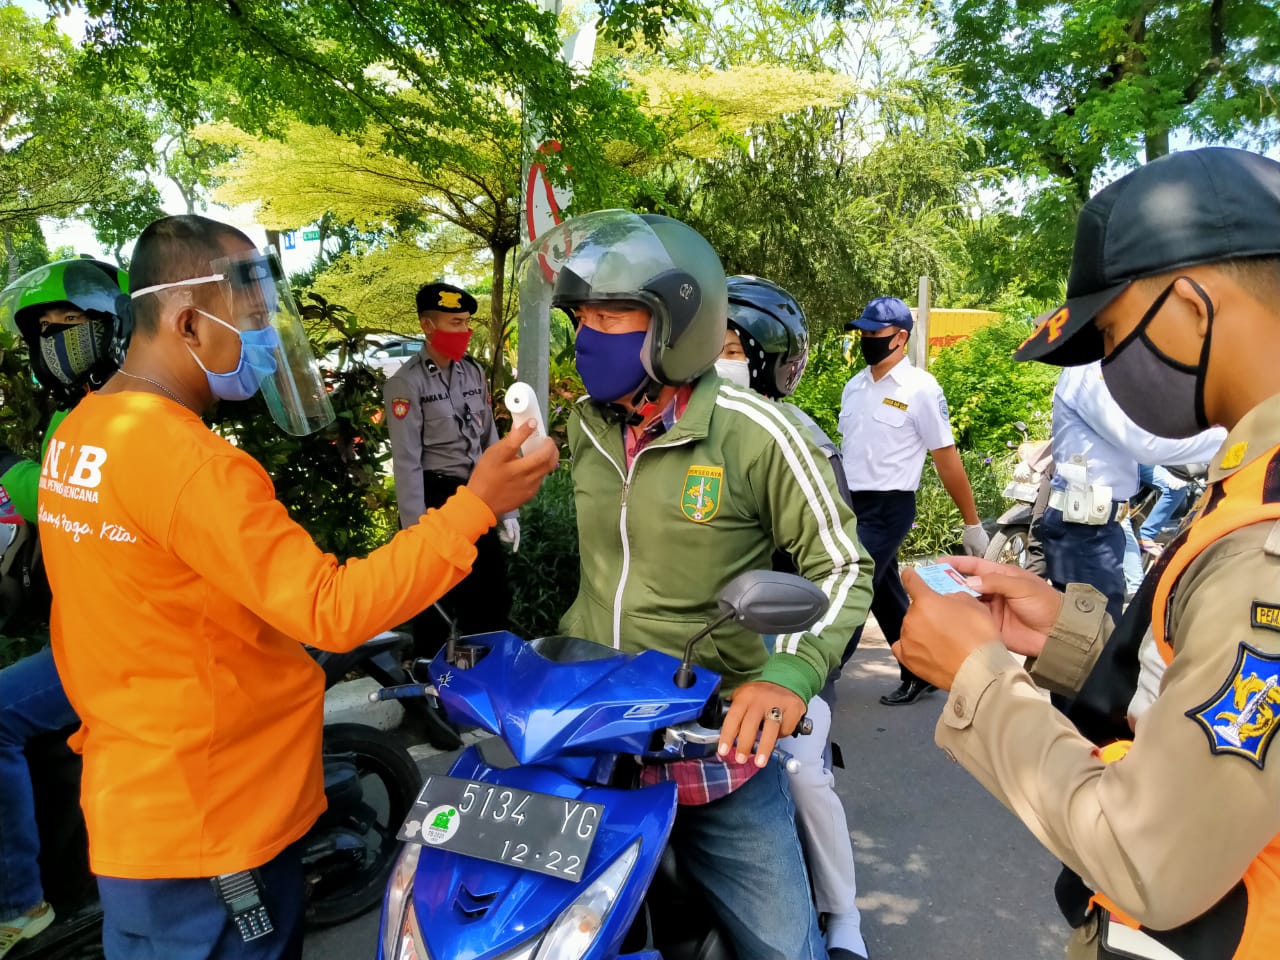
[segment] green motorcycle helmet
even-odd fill
[[[0,329],[22,338],[27,346],[35,378],[55,395],[60,405],[74,404],[87,391],[98,389],[122,364],[132,329],[127,297],[128,287],[127,273],[108,263],[87,258],[56,261],[30,271],[0,290]],[[42,329],[41,319],[54,308],[77,312],[84,317],[82,322],[49,325]]]
[[[641,390],[655,396],[662,385],[681,385],[694,381],[713,366],[723,346],[726,327],[727,299],[725,275],[719,258],[709,243],[695,230],[681,222],[665,216],[607,209],[570,218],[552,234],[547,246],[560,248],[550,305],[565,310],[576,323],[575,307],[586,302],[627,301],[643,303],[653,316],[641,355],[650,380]]]

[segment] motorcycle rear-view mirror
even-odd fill
[[[673,679],[676,685],[683,689],[692,686],[695,678],[690,664],[695,643],[722,624],[734,620],[749,630],[763,634],[779,634],[808,630],[828,609],[828,597],[815,584],[797,575],[763,570],[747,571],[734,578],[720,591],[717,601],[722,614],[688,641],[680,667]]]
[[[790,633],[808,629],[827,611],[829,601],[827,595],[809,580],[794,574],[757,570],[739,575],[723,588],[717,600],[722,612],[731,613],[734,620],[753,632],[768,634]]]

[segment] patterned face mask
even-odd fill
[[[77,324],[52,326],[39,334],[40,353],[46,367],[58,381],[68,387],[72,387],[106,355],[108,334],[106,323],[100,319],[91,317]]]

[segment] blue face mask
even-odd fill
[[[577,370],[589,395],[596,400],[607,402],[630,398],[647,379],[648,374],[639,355],[646,336],[646,331],[615,334],[606,334],[583,325],[578,330],[575,341],[575,353]]]
[[[273,327],[267,326],[260,329],[240,330],[223,320],[198,308],[193,308],[198,313],[226,327],[236,333],[241,343],[240,358],[235,370],[223,373],[215,373],[208,370],[192,350],[188,350],[206,375],[210,389],[214,396],[224,400],[236,401],[248,399],[256,393],[265,379],[275,373],[277,366],[276,354],[280,346],[279,334]]]

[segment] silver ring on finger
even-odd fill
[[[767,715],[768,719],[776,723],[781,723],[783,719],[783,712],[781,708],[774,706],[769,710]]]

